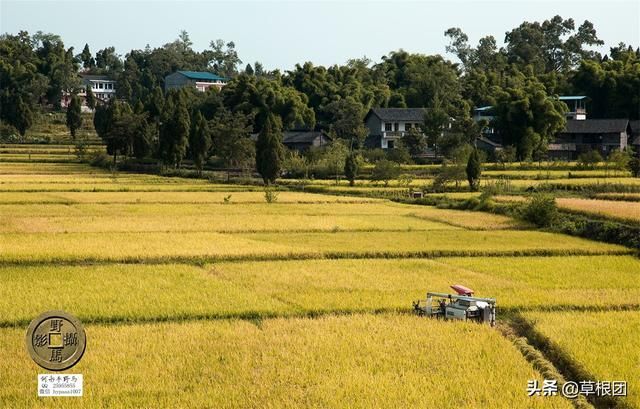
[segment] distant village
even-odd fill
[[[606,158],[611,151],[623,151],[629,147],[635,152],[640,152],[640,120],[632,120],[625,118],[589,119],[587,109],[591,98],[585,95],[573,96],[562,95],[557,98],[567,105],[565,128],[548,144],[548,159],[553,160],[575,161],[582,152],[596,151]],[[365,144],[367,148],[393,149],[405,134],[412,129],[421,129],[425,114],[425,108],[380,108],[370,108],[364,119],[368,133]],[[228,79],[209,72],[177,71],[165,77],[165,91],[183,88],[192,88],[200,92],[205,92],[212,88],[220,91],[227,84]],[[106,103],[116,96],[117,81],[110,76],[79,74],[83,86],[78,89],[77,95],[82,99],[82,108],[86,113],[91,111],[86,102],[86,87],[90,88],[101,103]],[[476,147],[486,152],[490,157],[504,148],[501,136],[490,124],[495,117],[493,105],[473,108],[473,121],[486,120],[488,125],[482,131],[482,135],[476,139]],[[304,129],[284,131],[283,143],[287,148],[303,152],[312,147],[320,147],[329,143],[331,139],[326,132]],[[419,158],[436,160],[436,156],[432,147],[426,147]],[[65,93],[61,105],[66,108],[69,103],[71,93]]]

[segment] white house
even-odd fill
[[[116,96],[116,81],[109,76],[99,75],[79,74],[81,82],[81,86],[77,91],[76,95],[82,100],[82,109],[85,113],[90,111],[86,104],[86,88],[90,87],[96,99],[102,102],[107,102]],[[71,92],[64,92],[62,97],[61,106],[67,108],[71,100]]]
[[[397,141],[407,132],[413,128],[417,128],[424,122],[425,110],[422,108],[374,108],[369,111],[365,117],[365,124],[369,130],[369,134],[366,144],[372,148],[393,149]]]

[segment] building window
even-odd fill
[[[395,122],[397,123],[394,123],[394,131],[397,131],[395,132],[399,131],[399,123]]]
[[[405,130],[408,131],[411,129],[412,125],[411,123],[406,123],[405,126]]]
[[[103,89],[104,88],[104,84],[103,83],[99,83],[99,89]]]
[[[385,131],[392,131],[392,124],[390,123],[386,123],[384,124],[385,128]]]
[[[388,149],[394,149],[394,142],[393,140],[389,140],[388,142],[387,140],[387,145]]]

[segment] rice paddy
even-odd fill
[[[620,407],[640,407],[640,350],[637,343],[637,336],[640,331],[640,311],[614,311],[612,312],[601,312],[579,313],[575,312],[549,313],[528,313],[524,316],[532,322],[535,331],[545,337],[557,354],[564,354],[568,359],[580,363],[575,370],[586,377],[603,381],[627,381],[627,398],[621,398]]]
[[[37,399],[34,377],[41,372],[24,351],[24,331],[30,320],[45,310],[63,309],[79,317],[86,326],[89,347],[80,364],[64,373],[84,373],[85,397],[64,402],[67,407],[425,407],[437,404],[443,407],[570,408],[571,401],[562,397],[527,397],[527,381],[544,379],[540,369],[507,338],[491,327],[461,322],[445,322],[411,316],[411,302],[424,297],[427,291],[450,292],[450,284],[465,284],[479,295],[497,297],[500,325],[507,325],[511,316],[520,315],[535,322],[536,330],[553,340],[572,362],[587,368],[584,375],[602,380],[618,375],[634,385],[621,404],[637,405],[638,378],[632,362],[616,362],[617,372],[609,370],[600,354],[613,355],[632,348],[640,301],[640,261],[630,248],[540,231],[505,216],[403,204],[367,197],[279,191],[276,203],[267,203],[261,187],[211,183],[203,180],[107,172],[72,163],[0,163],[0,345],[7,359],[0,361],[0,407],[60,407],[57,399]],[[597,322],[623,335],[596,352],[606,337]]]
[[[581,213],[592,214],[631,222],[640,223],[640,202],[630,202],[606,200],[583,199],[575,198],[557,198],[558,207]]]

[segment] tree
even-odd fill
[[[498,163],[501,164],[503,169],[505,169],[507,163],[511,163],[516,161],[517,157],[515,146],[509,145],[500,150],[496,150],[495,154],[495,158]]]
[[[209,123],[214,154],[219,157],[227,168],[233,167],[245,169],[253,168],[255,162],[255,144],[250,138],[251,131],[250,118],[239,112],[233,113],[225,109],[221,109],[213,118]]]
[[[33,114],[28,104],[24,101],[22,97],[18,96],[16,105],[13,113],[10,117],[9,123],[13,125],[17,129],[21,136],[25,135],[27,129],[31,126],[33,119]]]
[[[85,45],[82,52],[78,57],[79,59],[82,63],[85,70],[90,70],[94,68],[95,68],[95,62],[94,58],[93,58],[88,44],[85,44]]]
[[[174,90],[168,94],[167,100],[165,103],[161,123],[159,139],[159,157],[165,165],[172,165],[179,168],[185,155],[188,144],[190,129],[190,118],[182,92],[178,90]]]
[[[479,187],[480,178],[481,174],[481,167],[480,160],[478,154],[478,150],[474,149],[469,156],[466,168],[466,172],[467,178],[469,185],[471,191],[477,191]]]
[[[426,109],[422,129],[425,135],[427,142],[427,144],[432,146],[437,156],[439,150],[439,146],[446,127],[450,120],[450,118],[445,110],[440,105],[439,101],[436,99],[430,108]]]
[[[97,101],[95,96],[92,90],[91,85],[87,85],[86,88],[86,101],[87,107],[93,111],[94,109],[95,111]]]
[[[511,78],[509,85],[499,92],[494,126],[503,138],[503,144],[516,146],[518,159],[523,160],[531,159],[533,154],[542,145],[546,145],[556,134],[564,129],[566,121],[565,116],[567,105],[555,98],[548,96],[544,86],[533,74],[530,70],[525,74],[515,70]]]
[[[113,156],[113,166],[115,167],[117,163],[117,154],[124,150],[125,142],[123,136],[118,132],[112,132],[114,125],[119,118],[122,110],[121,103],[115,100],[111,100],[108,104],[101,104],[96,107],[93,121],[96,132],[106,145],[106,149],[108,154]]]
[[[72,95],[70,103],[68,107],[67,106],[66,121],[67,126],[69,129],[72,137],[75,141],[77,131],[82,125],[81,105],[81,101],[77,95]]]
[[[256,167],[263,179],[264,183],[268,185],[275,182],[280,173],[285,153],[285,148],[282,142],[282,122],[275,114],[269,113],[266,118],[262,129],[258,136],[256,147]]]
[[[259,132],[263,127],[264,122],[269,114],[274,114],[280,117],[284,129],[298,128],[311,129],[315,124],[315,115],[313,110],[307,105],[308,101],[306,95],[289,86],[284,86],[279,78],[272,80],[262,77],[251,76],[244,74],[240,74],[226,85],[222,90],[222,94],[225,107],[233,112],[240,112],[253,118],[254,131]]]
[[[420,128],[414,127],[409,130],[409,131],[404,133],[402,137],[402,141],[403,145],[407,148],[411,156],[416,156],[422,154],[426,151],[427,147],[427,141],[425,136],[422,132]]]
[[[350,186],[354,186],[356,177],[357,177],[359,169],[358,161],[356,153],[352,150],[347,157],[345,162],[344,171],[345,176],[349,182]]]
[[[362,147],[369,132],[368,128],[364,124],[364,117],[366,113],[363,105],[352,98],[346,98],[327,104],[324,108],[324,114],[329,124],[329,129],[333,136],[340,138],[346,141],[354,148],[358,148]]]
[[[119,55],[117,55],[115,51],[115,47],[109,47],[99,50],[96,54],[96,59],[95,59],[97,68],[101,71],[105,73],[115,73],[121,71],[123,67],[123,64],[121,60]]]
[[[247,65],[244,70],[245,74],[252,76],[254,75],[254,70],[251,65],[252,64],[247,64]]]
[[[207,123],[205,119],[199,111],[196,111],[191,134],[190,147],[193,157],[194,163],[199,174],[202,172],[203,165],[206,161],[208,157],[211,144],[211,138]]]
[[[388,185],[390,180],[395,179],[400,175],[401,170],[399,164],[395,162],[384,159],[377,162],[372,172],[371,180],[378,181],[383,181],[386,187]]]
[[[342,139],[334,139],[331,143],[320,150],[321,154],[316,166],[318,168],[330,175],[334,176],[338,185],[340,174],[344,171],[345,163],[349,153],[349,149]]]
[[[627,166],[633,177],[640,177],[640,159],[636,157],[630,159]]]
[[[232,77],[236,75],[238,71],[237,68],[242,62],[238,55],[237,51],[235,49],[235,43],[232,41],[225,43],[223,39],[219,39],[210,42],[210,46],[211,50],[206,53],[208,60],[208,65],[221,76],[226,77]]]

